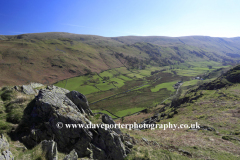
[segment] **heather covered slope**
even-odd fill
[[[153,66],[163,66],[183,63],[189,61],[216,61],[225,64],[231,64],[239,61],[239,46],[240,42],[239,38],[229,38],[193,37],[182,37],[178,38],[164,37],[121,37],[113,38],[90,35],[82,35],[59,32],[53,32],[49,33],[44,33],[28,34],[13,36],[0,36],[0,86],[7,85],[25,84],[31,81],[47,84],[51,84],[61,80],[94,72],[98,73],[110,69],[125,66],[131,69],[141,69],[148,65]]]

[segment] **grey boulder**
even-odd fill
[[[54,86],[50,86],[45,89],[41,89],[35,99],[31,109],[29,107],[30,115],[24,115],[26,123],[20,123],[24,126],[19,125],[19,129],[15,132],[24,132],[22,140],[26,146],[30,147],[34,147],[38,143],[44,140],[53,140],[56,142],[58,150],[65,153],[70,153],[72,156],[71,151],[75,150],[79,158],[82,157],[87,157],[95,159],[103,160],[108,158],[116,160],[123,160],[126,156],[126,151],[125,146],[121,140],[120,135],[110,129],[94,128],[91,129],[84,126],[91,124],[91,122],[88,118],[92,113],[89,107],[85,96],[75,91],[70,92],[67,90]],[[28,123],[27,126],[24,124]]]
[[[12,154],[10,150],[9,152],[9,144],[7,140],[4,136],[3,134],[1,135],[0,136],[0,160],[14,160],[14,156]]]
[[[77,160],[78,158],[77,152],[73,149],[63,160]]]

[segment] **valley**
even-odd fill
[[[137,36],[115,37],[105,37],[90,35],[84,35],[60,32],[48,32],[46,33],[39,33],[25,34],[13,36],[2,36],[0,43],[0,86],[9,85],[16,85],[25,84],[31,82],[38,82],[44,84],[52,84],[59,81],[91,73],[99,73],[116,68],[126,67],[130,70],[144,70],[147,66],[153,67],[176,66],[175,70],[180,75],[196,75],[199,71],[194,64],[196,62],[207,62],[209,66],[216,63],[226,65],[234,64],[239,62],[240,58],[234,55],[239,53],[239,47],[240,42],[239,38],[220,38],[201,36],[175,37],[161,37],[151,36],[145,37]],[[134,75],[128,72],[128,77],[131,78],[135,77],[140,78],[149,74],[150,70],[145,73],[138,74],[142,71]],[[89,93],[97,91],[95,87],[88,87]],[[181,64],[186,64],[184,70],[177,70],[177,67],[182,68]],[[100,90],[107,90],[100,83],[98,86]],[[188,70],[192,65],[195,66],[195,70]],[[203,71],[207,66],[205,64]],[[122,83],[120,81],[118,85]]]
[[[13,155],[19,159],[41,159],[46,156],[41,146],[45,140],[55,141],[59,152],[56,156],[60,159],[69,156],[70,152],[76,151],[78,158],[83,157],[89,159],[93,157],[103,159],[109,156],[115,159],[143,160],[156,159],[197,159],[239,159],[239,82],[239,51],[239,38],[217,38],[200,36],[178,37],[139,37],[135,36],[119,37],[105,37],[53,32],[47,33],[26,34],[15,36],[2,36],[0,42],[0,132],[8,141]],[[108,130],[95,129],[79,130],[56,129],[56,123],[60,121],[67,123],[75,123],[86,124],[90,122],[98,124],[110,124],[114,123],[129,124],[137,123],[142,124],[193,124],[197,122],[202,126],[197,129],[188,128],[182,129],[150,129],[138,130],[134,129]],[[87,142],[88,146],[81,145]],[[68,135],[66,139],[61,137]],[[113,153],[117,152],[118,157]],[[114,143],[117,138],[118,143]]]
[[[149,108],[156,106],[169,97],[175,94],[176,90],[173,86],[179,81],[183,81],[183,88],[190,86],[197,85],[197,83],[204,83],[208,81],[208,79],[202,80],[190,80],[194,77],[198,76],[203,77],[213,71],[220,68],[227,68],[230,66],[223,66],[219,63],[211,61],[210,62],[205,61],[201,62],[184,63],[180,65],[174,65],[162,67],[146,66],[146,68],[141,70],[137,69],[129,70],[125,67],[116,68],[99,73],[94,73],[84,76],[76,77],[60,81],[54,85],[70,90],[75,90],[86,95],[93,112],[101,112],[109,114],[113,118],[121,118]],[[211,70],[207,67],[211,65]]]

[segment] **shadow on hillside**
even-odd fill
[[[17,141],[17,140],[23,143],[22,141],[22,137],[27,136],[25,135],[29,135],[31,128],[32,126],[33,128],[34,123],[38,121],[39,120],[31,115],[33,109],[35,105],[35,100],[36,102],[35,97],[27,106],[24,110],[23,113],[24,111],[24,113],[20,122],[17,127],[12,129],[13,130],[9,133],[9,137],[10,136],[12,140]],[[31,147],[24,145],[28,148],[30,148]]]

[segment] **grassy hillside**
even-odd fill
[[[219,52],[226,53],[232,53],[234,52],[239,54],[240,53],[240,49],[239,45],[240,39],[239,37],[233,38],[221,38],[215,37],[201,36],[197,36],[177,37],[170,37],[150,36],[143,37],[139,36],[128,36],[124,37],[120,37],[112,38],[120,42],[129,44],[133,44],[139,42],[144,42],[149,43],[166,46],[175,46],[179,45],[194,46],[204,50],[207,50],[212,52],[221,53]]]
[[[240,66],[236,66],[225,73],[210,83],[206,84],[200,86],[199,89],[203,88],[204,89],[213,90],[220,89],[224,87],[228,87],[233,85],[237,83],[240,83]]]
[[[123,122],[127,124],[141,121],[154,115],[158,118],[157,124],[162,124],[169,125],[169,123],[173,124],[177,124],[179,128],[174,129],[166,129],[160,128],[153,130],[148,129],[143,131],[127,130],[123,131],[134,137],[137,142],[136,146],[133,148],[133,152],[129,155],[128,159],[160,159],[181,159],[223,159],[236,160],[240,158],[240,125],[240,106],[239,102],[240,98],[239,93],[240,89],[238,75],[239,77],[240,66],[236,66],[215,80],[204,84],[199,87],[196,86],[190,89],[185,88],[188,85],[193,85],[192,80],[182,88],[188,90],[174,98],[172,102],[166,105],[160,105],[152,109],[147,113],[142,113],[126,117]],[[190,129],[190,124],[196,124],[196,121],[202,127],[199,129]],[[228,85],[223,86],[219,86],[219,82],[227,80]],[[219,87],[215,90],[202,86],[217,86]],[[187,124],[188,128],[180,128],[180,124]],[[121,120],[116,121],[121,123]]]
[[[112,38],[90,35],[82,35],[58,32],[45,33],[27,34],[13,36],[0,36],[0,86],[7,85],[25,84],[31,81],[47,84],[51,84],[61,80],[86,74],[93,72],[98,73],[114,68],[125,67],[128,69],[144,69],[147,65],[156,66],[181,65],[180,63],[199,61],[213,61],[221,63],[225,65],[238,62],[240,58],[238,45],[239,46],[240,42],[239,38],[229,38],[195,37],[181,37],[177,38],[165,37],[122,37]]]
[[[240,114],[239,77],[240,66],[236,66],[217,78],[213,78],[220,72],[226,70],[221,68],[220,64],[212,62],[213,68],[209,69],[208,74],[201,74],[212,79],[200,80],[190,80],[191,76],[181,76],[186,73],[175,71],[188,69],[190,71],[198,70],[201,73],[206,72],[209,63],[195,62],[193,63],[160,67],[153,67],[147,66],[146,69],[138,73],[137,69],[129,71],[123,67],[106,71],[99,74],[91,74],[80,77],[68,79],[69,87],[74,87],[70,84],[87,82],[86,86],[91,86],[99,81],[93,81],[101,77],[109,77],[102,86],[103,89],[108,81],[115,81],[121,83],[118,79],[124,80],[124,85],[118,88],[95,92],[87,95],[90,107],[95,113],[100,112],[109,114],[114,118],[118,118],[115,123],[120,123],[131,124],[135,122],[140,123],[145,119],[153,116],[158,119],[155,124],[169,125],[169,123],[178,125],[185,124],[190,125],[185,128],[168,129],[158,128],[153,130],[149,129],[143,130],[135,130],[121,129],[124,134],[128,134],[134,138],[133,147],[127,157],[128,160],[145,159],[157,160],[160,158],[164,160],[172,159],[176,160],[180,159],[184,160],[189,159],[220,159],[238,160],[240,157]],[[38,146],[32,149],[26,150],[21,142],[10,139],[8,135],[18,125],[22,118],[24,109],[33,103],[34,95],[27,95],[16,91],[7,86],[0,88],[0,127],[1,131],[9,140],[11,150],[17,159],[26,159],[26,156],[33,157],[42,157],[38,153]],[[172,84],[181,78],[185,80],[178,94],[170,98],[165,103],[159,104],[157,102],[169,96],[172,92]],[[107,101],[102,101],[95,104],[90,103],[103,98],[118,93],[132,87],[140,85],[146,82],[152,82],[148,86],[131,91],[111,98]],[[211,85],[217,86],[223,80],[227,80],[227,85],[219,87],[215,90],[205,87]],[[190,129],[189,126],[197,123],[203,126],[199,129]],[[143,78],[131,77],[127,75],[132,74],[138,74],[143,76]],[[97,121],[100,116],[97,114],[90,119]],[[130,115],[129,114],[144,109],[146,111]],[[66,80],[58,84],[66,87]],[[60,153],[61,160],[65,155],[64,153]],[[150,103],[152,107],[145,109]],[[111,112],[103,111],[100,109],[105,109]],[[162,78],[156,80],[157,76]],[[118,71],[122,74],[117,75]],[[188,68],[189,64],[193,66]]]

